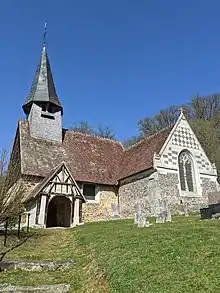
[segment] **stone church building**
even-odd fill
[[[173,127],[165,129],[125,149],[120,142],[91,135],[76,132],[72,130],[62,129],[62,116],[65,112],[57,95],[46,49],[44,42],[40,59],[28,97],[22,107],[27,119],[19,120],[10,160],[11,170],[17,174],[15,184],[19,184],[24,187],[24,205],[29,216],[30,225],[34,227],[73,226],[90,221],[112,219],[112,206],[119,206],[121,219],[133,216],[134,212],[134,206],[138,199],[154,196],[155,190],[159,187],[163,195],[168,200],[171,210],[175,213],[178,205],[188,202],[189,209],[194,210],[207,204],[209,192],[216,191],[218,187],[216,167],[209,160],[192,130],[183,113],[180,113],[179,119]]]

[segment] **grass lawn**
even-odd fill
[[[26,243],[9,253],[5,258],[12,259],[50,260],[75,259],[78,263],[66,271],[55,271],[33,272],[11,271],[0,273],[0,283],[27,285],[61,283],[71,284],[71,292],[90,292],[103,293],[107,292],[114,293],[145,292],[149,293],[206,292],[220,292],[220,220],[200,221],[198,216],[188,218],[182,217],[175,217],[172,223],[160,224],[155,224],[148,228],[138,228],[129,220],[93,223],[86,224],[77,228],[62,230],[50,230],[38,231],[36,235],[29,239]]]

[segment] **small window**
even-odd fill
[[[42,113],[41,116],[43,118],[52,119],[50,120],[55,120],[55,117],[51,115],[45,114]]]
[[[86,199],[89,200],[95,200],[95,185],[91,184],[84,184],[83,187],[83,193]]]

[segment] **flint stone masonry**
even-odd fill
[[[211,204],[215,204],[220,203],[220,192],[218,191],[214,192],[210,192],[208,195],[208,202],[209,206]]]
[[[99,200],[96,202],[92,202],[88,201],[87,203],[83,205],[82,210],[83,208],[83,221],[87,222],[92,221],[108,220],[111,219],[112,209],[112,205],[117,205],[117,200],[115,188],[111,186],[102,185],[100,186],[99,195]]]
[[[1,285],[0,283],[0,292],[5,293],[24,293],[22,292],[31,293],[68,293],[69,291],[70,286],[68,285],[63,284],[51,285],[33,286],[14,286],[6,284]]]
[[[135,204],[143,197],[148,195],[147,192],[148,185],[149,181],[149,176],[148,176],[138,180],[130,182],[119,187],[119,197],[120,205],[121,217],[124,218],[129,218],[133,217],[135,210]]]
[[[217,185],[215,179],[208,178],[204,178],[200,177],[202,190],[202,194],[187,195],[183,196],[180,194],[179,185],[179,179],[177,173],[167,173],[163,174],[158,171],[154,173],[149,174],[142,178],[135,181],[135,177],[129,182],[127,182],[119,187],[119,196],[121,212],[121,216],[124,218],[129,218],[133,216],[135,211],[135,204],[139,201],[144,197],[148,198],[149,202],[152,203],[155,196],[155,192],[157,188],[161,188],[161,195],[166,198],[170,209],[173,214],[178,214],[179,210],[180,204],[187,204],[187,208],[189,212],[198,212],[200,208],[205,207],[208,203],[208,194],[213,191],[217,190]],[[151,213],[152,217],[154,215]]]
[[[32,137],[38,138],[42,138],[47,140],[51,140],[59,142],[62,142],[62,118],[61,111],[58,111],[53,114],[54,119],[44,118],[46,117],[41,117],[42,112],[42,108],[38,105],[34,103],[33,102],[31,109],[31,111],[28,117],[28,119],[30,122],[30,133]]]
[[[14,270],[19,269],[25,271],[34,271],[51,270],[59,270],[57,269],[63,270],[67,269],[70,265],[75,264],[75,261],[71,260],[63,261],[14,261],[6,260],[0,262],[0,269],[3,270]]]

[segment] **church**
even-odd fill
[[[122,144],[118,141],[77,132],[62,128],[62,116],[66,114],[61,102],[57,95],[52,73],[44,40],[39,62],[28,97],[22,106],[26,119],[19,120],[10,159],[11,173],[16,173],[14,185],[18,185],[24,188],[23,201],[30,227],[71,227],[91,221],[108,220],[112,218],[113,207],[117,207],[121,218],[129,218],[133,216],[135,204],[140,199],[153,197],[159,187],[161,192],[168,202],[172,213],[176,213],[179,205],[186,203],[191,212],[207,205],[208,201],[208,194],[218,190],[217,173],[215,166],[208,158],[182,111],[176,124],[142,140],[129,148],[124,148]]]

